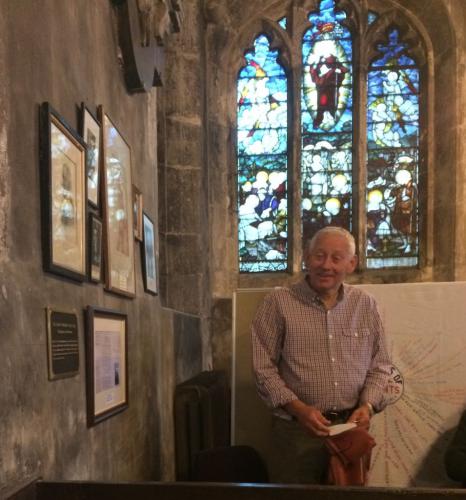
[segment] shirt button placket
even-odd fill
[[[338,381],[336,380],[335,367],[334,339],[333,325],[331,313],[328,309],[326,312],[326,323],[328,339],[329,357],[331,362],[330,366],[332,377],[334,381],[331,401],[327,402],[333,407],[331,408],[336,408],[337,393]]]

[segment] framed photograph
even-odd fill
[[[128,406],[128,380],[127,357],[127,315],[115,311],[88,306],[86,310],[86,378],[87,410],[87,423],[90,427],[112,416],[125,410]]]
[[[103,142],[102,154],[103,158],[103,173],[104,199],[103,206],[105,263],[106,269],[106,287],[110,291],[130,297],[135,297],[135,275],[132,183],[131,164],[131,149],[114,124],[100,106],[99,115],[102,124]]]
[[[59,311],[46,308],[47,331],[48,365],[49,380],[71,377],[79,373],[79,349],[78,326],[77,315],[75,311]]]
[[[142,194],[138,188],[133,185],[133,216],[134,236],[136,240],[142,241],[143,239],[142,221],[143,205],[143,199]]]
[[[103,255],[102,248],[102,243],[103,225],[101,219],[91,212],[89,215],[89,278],[92,282],[97,283],[102,281],[102,259]]]
[[[154,224],[147,214],[143,213],[143,235],[142,256],[143,278],[145,291],[155,295],[158,293],[157,282],[157,277],[156,254]]]
[[[100,167],[101,130],[100,124],[97,119],[83,103],[81,110],[81,134],[87,148],[86,155],[87,196],[88,202],[97,209],[99,205]]]
[[[45,270],[69,278],[82,281],[86,278],[86,185],[85,162],[86,146],[80,137],[46,101],[40,107],[40,151],[42,214],[42,235],[44,266]]]

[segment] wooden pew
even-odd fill
[[[105,482],[66,481],[45,481],[39,480],[22,491],[27,492],[27,496],[22,496],[20,491],[6,500],[397,500],[428,499],[432,500],[455,499],[466,499],[466,490],[456,489],[392,488],[362,488],[350,487],[342,488],[326,486],[294,485],[213,483],[179,482],[174,483],[162,482],[115,483]]]

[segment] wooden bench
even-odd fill
[[[76,481],[48,481],[38,480],[7,497],[7,500],[392,500],[429,499],[433,500],[454,499],[466,499],[466,490],[456,489],[392,488],[362,488],[350,487],[344,488],[325,486],[297,485],[253,484],[178,482],[157,482],[115,483]]]

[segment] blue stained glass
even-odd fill
[[[378,14],[372,11],[369,11],[368,14],[368,24],[371,24],[377,20],[379,16],[378,15]]]
[[[254,50],[245,54],[246,66],[240,71],[237,83],[237,133],[238,155],[238,220],[239,264],[240,272],[262,272],[283,271],[287,269],[288,250],[287,173],[288,122],[287,111],[287,79],[284,71],[277,61],[278,51],[270,50],[269,40],[261,34],[254,42]]]
[[[352,40],[350,32],[342,23],[346,18],[346,12],[335,10],[335,0],[322,0],[319,5],[319,11],[309,14],[311,26],[304,35],[302,44],[303,76],[301,106],[302,140],[301,168],[302,184],[302,227],[304,240],[310,237],[320,228],[330,224],[342,226],[351,230],[352,188],[352,130],[353,126],[352,77]]]
[[[371,78],[368,87],[368,96],[378,96],[384,94],[386,90],[384,85],[392,79],[398,82],[400,93],[415,94],[419,94],[419,71],[416,69],[406,69],[394,68],[389,70],[373,71],[371,73]]]
[[[287,19],[288,18],[285,17],[281,18],[278,22],[278,23],[280,26],[281,27],[285,30],[287,29]]]
[[[382,57],[372,63],[368,75],[367,131],[368,141],[367,192],[366,206],[367,210],[367,231],[366,250],[367,264],[369,268],[416,266],[418,262],[418,218],[419,116],[419,71],[414,64],[414,60],[407,55],[408,45],[400,42],[397,30],[392,30],[389,34],[387,45],[379,44],[377,48]]]
[[[406,54],[408,47],[408,44],[399,42],[399,34],[398,30],[394,29],[389,33],[389,44],[378,44],[377,49],[381,56],[380,58],[372,62],[372,67],[387,66],[385,67],[396,66],[415,66],[416,64],[414,60]]]

